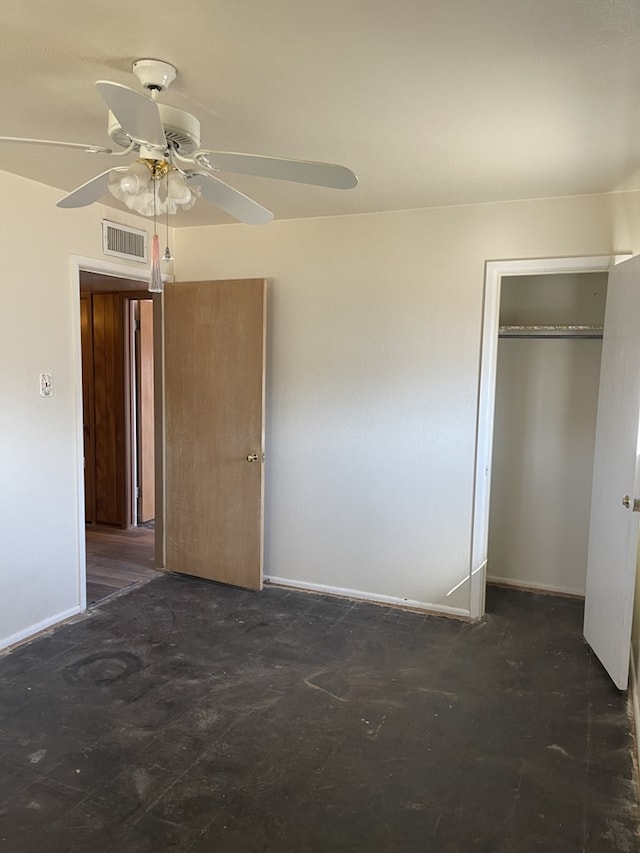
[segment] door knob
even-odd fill
[[[640,499],[633,499],[633,504],[629,495],[626,495],[622,500],[623,506],[628,509],[632,507],[632,511],[636,512],[640,512]]]
[[[255,462],[259,460],[259,454],[256,453],[252,453],[247,455],[246,460],[249,462]]]

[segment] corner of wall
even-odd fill
[[[0,638],[0,653],[9,650],[14,646],[34,638],[43,632],[56,627],[71,618],[83,612],[83,608],[79,605],[68,610],[54,615],[45,619],[38,623],[33,624],[7,637]]]

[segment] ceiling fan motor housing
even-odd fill
[[[192,115],[180,109],[163,104],[157,104],[167,140],[174,149],[182,156],[189,156],[200,147],[200,122]],[[113,142],[123,148],[128,148],[132,140],[122,128],[113,113],[109,112],[108,117],[108,134]],[[159,155],[156,159],[161,159]]]

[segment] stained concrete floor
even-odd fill
[[[438,853],[527,853],[637,851],[637,804],[632,754],[634,746],[625,697],[616,691],[581,638],[581,604],[573,600],[490,588],[486,621],[473,624],[277,589],[252,594],[180,576],[162,576],[94,610],[89,616],[0,658],[0,849],[11,853],[204,851],[250,853],[361,853],[431,851]]]

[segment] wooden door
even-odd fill
[[[85,518],[86,522],[127,527],[126,481],[125,472],[126,459],[124,391],[124,322],[121,296],[114,293],[82,293],[80,297],[81,319],[85,493]]]
[[[155,515],[155,453],[154,430],[154,387],[153,302],[149,299],[139,301],[136,357],[137,391],[137,431],[138,497],[137,514],[139,524],[152,520]]]
[[[266,281],[259,279],[165,284],[164,298],[165,443],[165,569],[253,589],[262,589],[263,537],[263,483]]]
[[[125,344],[126,336],[124,303],[120,293],[93,293],[92,297],[93,313],[93,426],[95,462],[94,480],[96,501],[94,522],[101,524],[118,526],[124,528],[128,526],[128,447],[127,406],[125,384]]]
[[[638,544],[638,514],[633,511],[634,498],[640,498],[640,474],[638,458],[640,414],[640,255],[612,268],[609,274],[598,405],[585,604],[584,635],[619,689],[627,688]]]

